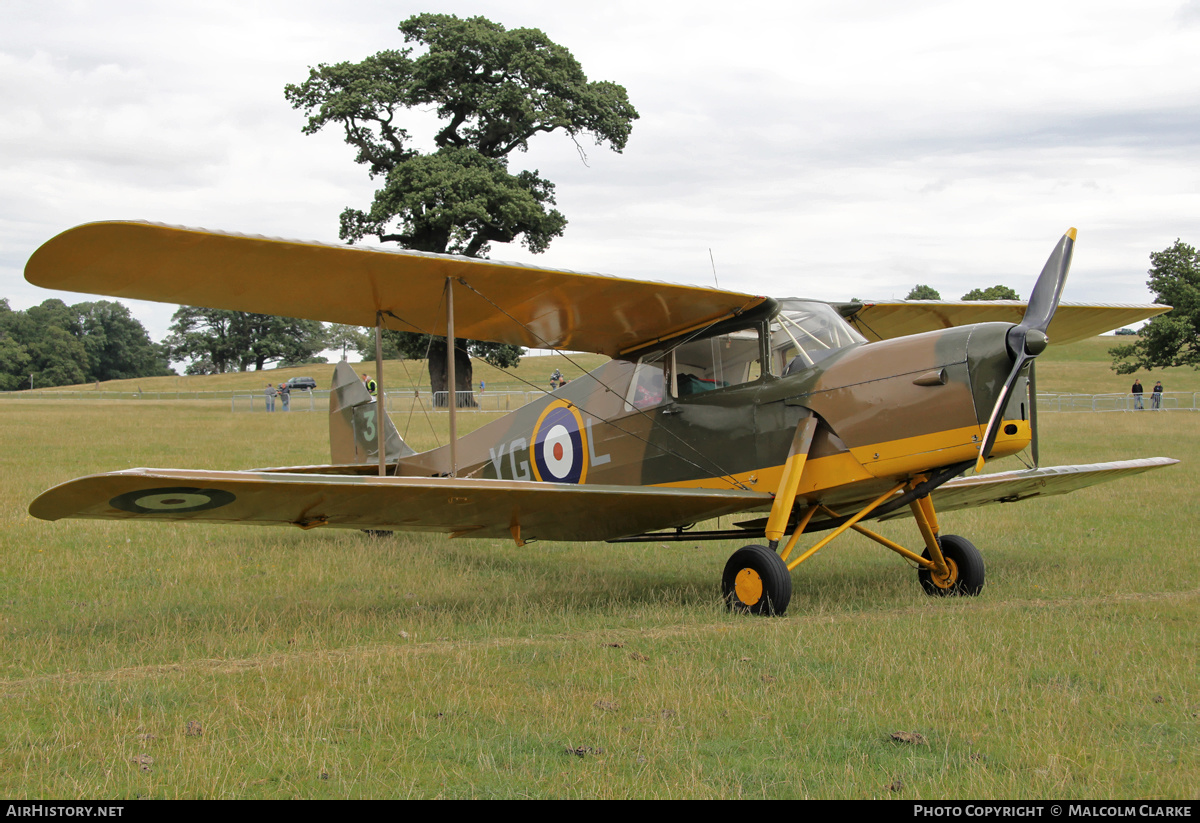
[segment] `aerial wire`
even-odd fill
[[[539,335],[534,330],[493,301],[461,277],[459,282],[491,305],[543,344],[545,348],[553,349],[561,356],[597,383],[608,393],[618,395],[613,389],[581,365],[573,360],[564,352],[559,350]],[[739,489],[750,491],[747,487],[719,464],[706,454],[674,432],[664,428],[665,432],[692,451],[718,471],[718,475]],[[676,457],[696,468],[706,472],[710,471],[682,454],[651,443],[648,439],[624,428],[610,420],[600,417],[603,422],[626,434]],[[722,316],[692,333],[661,354],[667,354],[727,318]],[[547,395],[551,394],[540,386],[517,375],[512,376]],[[643,409],[633,406],[636,412],[653,423],[653,418]]]

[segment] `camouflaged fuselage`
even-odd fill
[[[798,493],[829,504],[861,500],[894,480],[975,458],[984,427],[1011,362],[1003,345],[1009,324],[993,323],[947,329],[894,340],[847,346],[815,364],[784,376],[764,375],[755,380],[636,408],[627,401],[637,368],[632,360],[615,360],[524,407],[459,439],[457,477],[615,485],[723,488],[737,487],[772,492],[776,490],[797,424],[812,412],[820,420]],[[1023,449],[1030,437],[1022,390],[1009,408],[992,454],[999,457]],[[447,446],[399,462],[401,475],[450,474]]]

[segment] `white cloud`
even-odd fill
[[[1002,281],[1025,293],[1062,230],[1078,224],[1080,239],[1068,300],[1144,301],[1148,252],[1200,236],[1198,157],[1200,79],[1192,68],[1200,43],[1198,3],[1018,2],[995,6],[941,2],[751,3],[612,2],[593,7],[524,2],[359,3],[353,11],[326,2],[7,2],[0,40],[0,93],[7,107],[0,125],[0,292],[19,308],[46,298],[21,278],[23,263],[37,245],[72,224],[125,217],[333,242],[341,209],[368,205],[374,186],[335,132],[302,136],[303,115],[287,105],[282,89],[317,63],[356,59],[403,44],[395,23],[418,10],[481,14],[511,27],[536,25],[575,53],[591,78],[623,83],[642,116],[623,155],[585,144],[587,167],[567,138],[546,134],[513,160],[556,182],[560,207],[572,223],[547,254],[535,258],[518,247],[493,249],[496,258],[682,282],[711,283],[710,247],[723,288],[833,298],[901,296],[919,281],[950,295]],[[133,310],[161,338],[171,309]]]

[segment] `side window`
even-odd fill
[[[661,353],[646,358],[637,364],[626,400],[627,405],[636,408],[647,408],[661,404],[666,398],[666,381],[664,364]]]
[[[685,397],[748,382],[759,378],[762,373],[759,333],[757,329],[748,329],[684,344],[673,350],[674,371],[673,388],[676,397]]]

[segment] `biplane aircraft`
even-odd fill
[[[790,603],[792,570],[849,528],[864,534],[911,561],[926,593],[976,595],[985,583],[980,552],[965,538],[941,533],[936,512],[1057,494],[1178,462],[1167,457],[1037,469],[1034,360],[1052,338],[1065,343],[1151,316],[1168,306],[1059,306],[1076,236],[1070,229],[1051,254],[1026,305],[1019,303],[846,303],[783,299],[440,255],[283,240],[133,222],[104,222],[69,229],[37,249],[25,268],[28,281],[49,288],[422,332],[448,339],[467,338],[541,348],[602,353],[612,358],[598,369],[463,437],[456,436],[455,404],[450,403],[450,443],[419,455],[407,446],[348,364],[338,364],[330,397],[331,464],[241,471],[134,469],[80,478],[46,491],[30,504],[38,518],[136,519],[448,533],[449,537],[555,541],[744,540],[723,569],[722,590],[730,609],[779,615]],[[913,516],[924,547],[920,554],[869,530],[867,521]],[[1033,445],[1034,469],[980,475],[985,460],[1011,455]],[[703,526],[724,514],[745,517],[728,529]],[[802,537],[827,533],[801,551]]]

